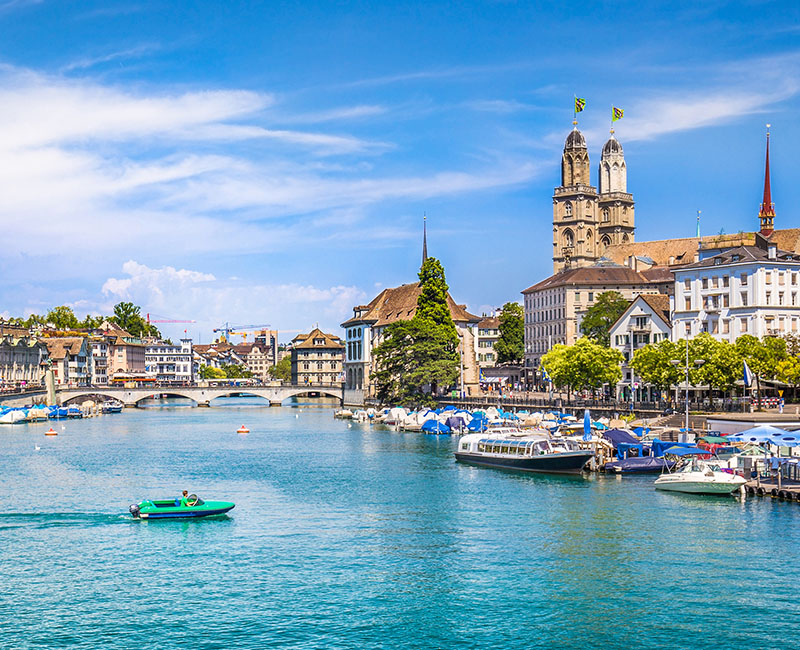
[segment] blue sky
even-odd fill
[[[546,3],[542,2],[240,2],[0,0],[0,304],[0,315],[19,315],[70,303],[78,314],[108,312],[119,300],[131,300],[155,315],[196,320],[189,333],[208,343],[212,327],[227,321],[293,330],[319,325],[336,332],[353,305],[370,300],[381,288],[412,281],[419,265],[422,215],[428,213],[429,252],[443,260],[453,296],[477,314],[519,297],[519,291],[550,274],[552,197],[575,93],[588,101],[580,123],[589,144],[593,179],[614,103],[626,110],[615,130],[625,149],[629,188],[636,201],[637,240],[693,235],[696,209],[702,210],[704,234],[755,229],[763,179],[764,123],[773,124],[771,153],[777,228],[800,226],[790,191],[800,133],[800,5],[793,2],[671,2],[666,10],[645,2]]]

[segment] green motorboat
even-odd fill
[[[225,514],[235,507],[235,503],[220,501],[204,501],[194,494],[181,498],[154,500],[145,500],[138,504],[133,504],[128,508],[134,518],[147,519],[174,518],[194,518]]]

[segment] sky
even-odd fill
[[[587,98],[579,119],[589,147],[593,184],[613,105],[625,109],[624,118],[614,125],[627,159],[628,187],[636,202],[636,239],[643,240],[694,235],[698,209],[703,234],[756,229],[763,184],[765,124],[770,122],[772,187],[777,228],[800,227],[791,191],[800,137],[800,3],[784,1],[646,3],[623,0],[574,3],[496,1],[271,2],[0,0],[0,316],[28,315],[67,303],[79,314],[108,314],[118,301],[132,301],[155,319],[194,320],[186,325],[162,325],[162,333],[208,343],[222,324],[270,326],[285,340],[316,325],[331,332],[382,289],[415,280],[420,262],[423,215],[427,215],[429,254],[443,261],[452,296],[478,315],[520,297],[520,291],[552,273],[552,189],[560,183],[560,156],[573,120],[573,96]]]

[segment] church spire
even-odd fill
[[[424,212],[423,221],[423,239],[422,260],[423,265],[428,258],[427,249],[426,223],[426,215]]]
[[[767,124],[766,145],[765,174],[763,200],[761,204],[759,213],[760,227],[760,233],[767,238],[771,235],[774,229],[774,222],[775,212],[771,197],[769,158],[769,140],[770,136],[769,129],[771,125]]]

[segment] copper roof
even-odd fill
[[[398,287],[385,289],[365,307],[366,313],[359,317],[354,317],[341,324],[343,328],[357,323],[366,322],[379,327],[401,320],[411,320],[416,313],[417,303],[421,290],[420,283],[402,284]],[[448,291],[447,302],[451,317],[456,322],[478,323],[481,319],[467,311],[465,305],[456,305]]]

